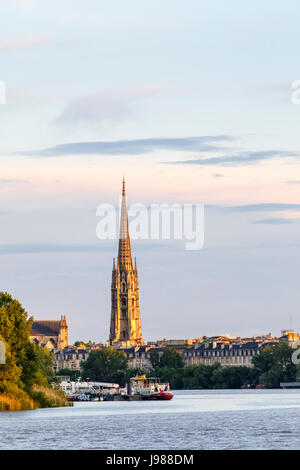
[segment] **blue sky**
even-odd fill
[[[298,1],[184,1],[78,1],[16,0],[0,3],[2,22],[0,40],[0,79],[7,83],[7,103],[0,106],[0,220],[2,225],[0,244],[0,286],[20,299],[30,314],[43,320],[67,314],[72,341],[78,339],[107,340],[109,326],[111,265],[117,249],[116,242],[104,245],[96,238],[96,208],[101,202],[118,203],[122,174],[126,174],[129,201],[147,204],[154,202],[205,203],[205,247],[200,252],[188,252],[173,243],[133,243],[140,273],[143,333],[146,339],[189,337],[222,333],[247,335],[272,332],[278,334],[291,323],[299,330],[299,265],[300,189],[299,138],[300,106],[291,103],[293,81],[299,79],[298,51],[300,7]]]

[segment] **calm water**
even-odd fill
[[[110,402],[76,403],[74,407],[11,413],[0,413],[0,449],[146,449],[178,450],[183,449],[300,449],[300,390],[239,390],[235,391],[177,391],[171,402]]]

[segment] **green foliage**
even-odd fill
[[[3,406],[10,406],[12,410],[20,406],[24,405],[24,409],[32,407],[34,391],[34,387],[40,386],[51,390],[50,382],[54,379],[54,374],[52,369],[53,363],[53,356],[49,351],[38,346],[30,342],[30,332],[33,320],[30,316],[30,319],[21,304],[7,293],[0,293],[0,335],[6,346],[6,364],[0,366],[0,393]]]
[[[82,363],[82,378],[85,379],[89,378],[91,380],[103,382],[116,383],[123,385],[125,384],[128,370],[126,354],[122,351],[119,351],[113,348],[103,348],[105,349],[92,351],[89,355],[87,361]]]
[[[158,368],[159,366],[160,359],[159,358],[159,353],[155,350],[154,350],[150,352],[150,360],[152,367],[154,370]]]
[[[69,376],[71,381],[75,381],[79,378],[81,377],[81,372],[78,370],[73,370],[66,368],[58,371],[56,375],[57,377],[62,376]]]
[[[261,376],[268,388],[278,388],[281,382],[285,382],[296,381],[297,376],[300,377],[300,367],[293,364],[291,360],[293,349],[285,343],[281,343],[273,347],[267,346],[263,348],[259,356],[253,358],[253,368],[242,366],[223,367],[217,362],[212,365],[185,366],[181,355],[175,350],[170,348],[165,351],[160,359],[157,352],[153,351],[150,356],[151,363],[154,370],[153,374],[161,378],[162,381],[169,381],[172,389],[233,389],[240,388],[244,386],[253,386],[257,385]]]
[[[218,363],[211,365],[205,365],[201,364],[196,366],[189,366],[177,369],[164,366],[155,370],[155,375],[159,376],[161,380],[170,382],[171,388],[176,389],[231,389],[240,388],[245,385],[257,384],[257,378],[253,369],[246,367],[223,367]]]
[[[240,388],[245,385],[256,384],[258,380],[256,372],[252,369],[247,367],[223,367],[218,363],[210,365],[185,366],[181,354],[174,349],[170,348],[165,350],[160,360],[157,352],[153,350],[153,355],[150,355],[152,365],[154,369],[153,374],[159,377],[162,382],[168,381],[172,389],[217,389]]]
[[[27,343],[26,350],[26,358],[23,365],[21,379],[25,386],[25,389],[29,392],[34,384],[43,386],[47,387],[54,379],[54,374],[52,366],[54,357],[52,352],[44,348],[42,348],[33,343]]]
[[[93,343],[90,339],[88,342],[80,341],[76,341],[74,344],[74,346],[79,347],[77,348],[83,347],[83,348],[92,346]]]
[[[1,338],[4,342],[6,347],[6,364],[0,366],[0,393],[13,393],[15,397],[23,390],[24,386],[22,379],[22,375],[23,367],[26,363],[27,353],[29,342],[29,336],[32,323],[32,318],[27,319],[27,314],[19,302],[6,293],[0,293],[0,332]]]
[[[16,360],[15,355],[11,354],[11,349],[7,341],[6,342],[2,335],[1,340],[5,342],[6,352],[6,364],[0,365],[0,393],[5,393],[9,386],[9,384],[16,389],[18,389],[21,382],[21,378],[22,368],[16,364]],[[1,311],[0,314],[1,316]]]
[[[182,357],[180,353],[178,352],[173,348],[167,348],[164,352],[159,362],[159,367],[165,367],[177,369],[184,367],[184,362]]]
[[[68,406],[67,400],[65,395],[62,390],[54,389],[46,387],[39,385],[34,385],[31,392],[31,396],[34,400],[37,405],[41,408],[57,407]]]
[[[18,383],[22,372],[22,367],[26,359],[26,354],[30,331],[32,324],[32,318],[27,319],[27,314],[20,303],[15,299],[14,299],[7,293],[0,293],[0,334],[4,341],[6,346],[6,366],[1,366],[1,375],[0,380],[4,378],[13,382]]]
[[[154,375],[160,378],[162,382],[169,381],[172,389],[179,389],[183,388],[183,381],[182,377],[184,362],[181,355],[173,348],[167,348],[164,352],[161,358],[159,358],[158,353],[154,350],[150,356],[151,363],[154,368]]]
[[[294,350],[286,343],[280,343],[277,345],[272,347],[268,346],[262,350],[259,356],[253,358],[253,362],[256,373],[261,377],[268,388],[279,388],[281,382],[289,382],[296,381],[297,369],[296,365],[292,363],[291,357]]]

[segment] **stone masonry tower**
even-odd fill
[[[134,269],[133,266],[131,252],[126,203],[125,182],[123,177],[122,200],[120,227],[120,233],[117,266],[114,258],[113,263],[111,293],[111,315],[110,334],[109,341],[111,345],[120,346],[134,346],[144,344],[141,327],[139,300],[139,288],[138,273],[135,259]]]

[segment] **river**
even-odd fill
[[[300,390],[222,390],[206,391],[175,391],[173,400],[166,402],[152,401],[75,403],[74,407],[38,410],[21,412],[8,412],[0,413],[0,449],[107,449],[111,450],[136,449],[192,450],[197,449],[300,449]]]

